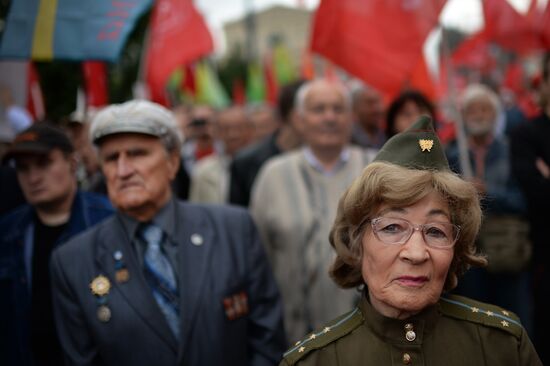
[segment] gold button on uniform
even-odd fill
[[[408,365],[410,364],[412,360],[411,356],[407,353],[404,353],[402,358],[403,364]]]
[[[411,331],[415,328],[413,328],[413,324],[411,323],[406,323],[404,327],[405,331]]]

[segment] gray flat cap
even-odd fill
[[[124,133],[136,133],[154,136],[159,138],[167,135],[171,135],[181,143],[182,137],[173,115],[169,110],[158,104],[143,100],[134,100],[123,103],[111,105],[105,108],[98,113],[93,120],[90,131],[90,138],[95,145],[103,138],[110,135]]]

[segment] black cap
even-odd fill
[[[16,155],[33,153],[36,154],[46,154],[56,147],[64,152],[73,152],[74,148],[71,142],[63,130],[48,123],[35,123],[30,127],[18,134],[4,155],[3,160],[6,161],[15,157]]]
[[[384,161],[412,169],[446,171],[450,171],[449,165],[440,141],[436,134],[430,117],[426,115],[420,117],[417,121],[406,130],[394,136],[386,142],[377,155],[374,161]]]

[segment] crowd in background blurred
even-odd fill
[[[531,337],[543,362],[550,362],[550,352],[545,345],[546,331],[550,325],[548,294],[550,279],[548,234],[543,230],[549,223],[550,178],[550,57],[545,55],[540,79],[531,91],[532,103],[540,106],[534,116],[524,114],[509,90],[479,83],[469,84],[456,101],[459,113],[454,119],[418,90],[406,90],[388,101],[373,88],[358,82],[340,83],[324,80],[294,82],[282,88],[276,105],[234,105],[220,110],[204,105],[177,105],[172,110],[184,138],[181,154],[181,165],[173,183],[174,192],[179,199],[205,203],[234,204],[249,207],[257,225],[281,292],[288,341],[293,342],[316,327],[352,307],[359,293],[336,288],[328,276],[328,267],[334,255],[328,241],[328,232],[335,217],[338,200],[353,178],[357,177],[387,139],[409,127],[420,115],[427,114],[434,119],[452,169],[474,183],[482,199],[484,218],[478,244],[480,250],[488,255],[489,267],[467,272],[459,282],[457,293],[504,307],[518,314]],[[97,111],[71,114],[63,121],[48,121],[63,127],[74,148],[75,176],[79,190],[106,195],[105,180],[89,135],[90,122]],[[0,224],[27,202],[32,206],[32,189],[25,181],[25,163],[7,157],[3,162],[0,172]],[[47,121],[30,121],[24,109],[12,105],[8,90],[1,90],[0,99],[6,113],[2,118],[1,132],[6,131],[0,154],[10,147],[9,142],[28,128]],[[0,309],[3,317],[14,311],[4,295],[0,293]],[[25,325],[31,328],[45,325],[35,316]],[[31,298],[28,307],[40,306],[40,300]],[[0,246],[0,264],[4,264],[5,251]],[[464,132],[464,140],[458,139],[460,132]],[[47,263],[50,250],[42,260]],[[6,237],[7,232],[0,232],[0,237]]]

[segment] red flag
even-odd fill
[[[275,105],[277,101],[278,91],[278,84],[276,79],[275,72],[273,65],[273,58],[271,53],[264,58],[264,63],[263,67],[265,84],[266,88],[266,100],[270,105]]]
[[[86,101],[87,106],[94,107],[100,107],[108,104],[107,72],[105,63],[100,61],[86,61],[82,63],[84,78]]]
[[[465,66],[485,71],[489,70],[496,65],[496,60],[491,54],[489,48],[489,41],[487,35],[481,31],[471,36],[461,43],[451,56],[451,60],[455,66]]]
[[[37,71],[33,62],[28,62],[27,87],[27,92],[26,90],[27,98],[27,103],[26,107],[27,111],[31,114],[34,120],[39,120],[44,118],[45,112],[43,96],[40,85]]]
[[[522,67],[520,63],[516,61],[511,61],[506,67],[504,74],[504,79],[502,83],[503,86],[513,91],[517,95],[522,94],[525,90],[523,83],[524,76]]]
[[[541,47],[541,41],[538,33],[536,21],[536,10],[535,6],[536,0],[532,0],[531,7],[526,17],[519,13],[509,4],[507,0],[485,0],[482,2],[485,25],[483,32],[489,40],[494,42],[506,49],[520,53],[526,53]]]
[[[542,39],[543,46],[546,50],[550,49],[550,25],[549,27],[550,21],[550,2],[548,2],[546,6],[538,24],[540,30],[540,34]]]
[[[235,79],[232,84],[232,99],[234,104],[237,105],[244,105],[246,101],[246,94],[243,82],[241,79]]]
[[[153,10],[151,21],[147,55],[146,60],[146,78],[153,101],[166,104],[164,88],[169,76],[178,66],[189,63],[213,51],[213,42],[209,31],[203,19],[194,6],[191,0],[158,0]]]
[[[307,50],[302,51],[301,63],[300,72],[302,78],[306,80],[310,80],[314,78],[315,74],[315,72],[311,53]]]
[[[422,53],[422,46],[429,33],[435,26],[446,0],[427,0],[419,1],[397,0],[322,0],[315,16],[311,44],[312,50],[326,57],[342,68],[384,93],[393,94],[397,93],[416,65],[410,60],[417,60]]]
[[[193,99],[196,95],[197,89],[196,85],[194,65],[188,63],[183,68],[183,75],[181,83],[181,90],[184,95],[188,98]]]
[[[430,73],[424,57],[421,56],[412,72],[410,79],[410,84],[411,88],[421,91],[428,98],[433,101],[438,100],[437,90],[433,79]]]

